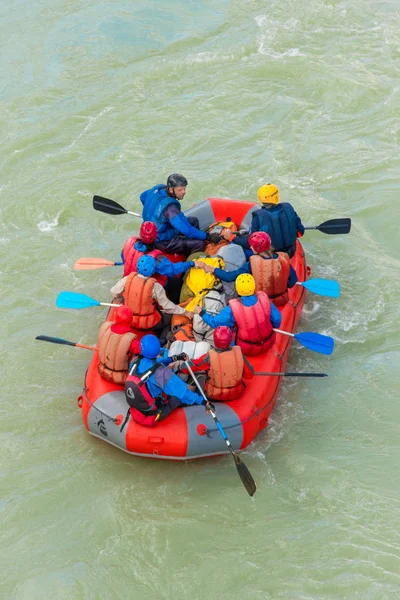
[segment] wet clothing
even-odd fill
[[[162,392],[168,396],[173,396],[179,400],[181,404],[191,405],[203,403],[203,398],[198,394],[190,390],[185,382],[176,375],[172,370],[166,367],[172,362],[172,358],[164,356],[154,359],[142,358],[138,366],[137,374],[142,375],[157,362],[163,365],[153,374],[149,378],[146,383],[147,388],[150,394],[154,398],[162,397]]]
[[[194,261],[174,263],[162,254],[160,250],[155,250],[154,246],[144,244],[140,239],[131,238],[134,252],[131,252],[129,258],[131,259],[128,265],[126,254],[126,249],[124,245],[124,250],[121,254],[121,257],[124,263],[124,276],[128,275],[131,271],[136,271],[137,262],[142,255],[149,254],[155,258],[156,264],[155,273],[164,277],[165,278],[163,283],[165,283],[166,278],[175,277],[185,273],[190,267],[194,266]]]
[[[207,371],[207,377],[204,388],[207,396],[210,400],[217,401],[230,401],[239,397],[243,392],[245,387],[242,381],[242,377],[252,378],[253,374],[243,359],[241,349],[237,346],[231,346],[230,348],[222,350],[212,349],[206,354],[196,359],[191,360],[193,372],[198,372]],[[186,373],[187,369],[183,368],[181,372]]]
[[[227,282],[234,282],[239,275],[246,273],[252,274],[250,260],[241,267],[233,271],[229,271],[229,272],[219,268],[216,268],[214,271],[215,276],[222,281]],[[292,288],[296,284],[297,280],[297,275],[295,270],[290,265],[290,272],[288,282],[288,288]],[[258,255],[265,260],[270,260],[270,257]],[[278,258],[278,254],[274,253],[272,258],[274,259]],[[252,256],[256,256],[253,253]]]
[[[199,314],[207,324],[215,329],[217,326],[225,325],[233,328],[235,325],[235,318],[234,318],[231,306],[227,306],[218,314],[214,316],[211,315],[202,310]],[[279,328],[282,318],[281,314],[277,308],[271,303],[271,309],[270,318],[273,328]],[[251,306],[257,303],[257,296],[254,294],[249,296],[241,297],[241,300],[244,306]]]
[[[122,324],[117,324],[107,321],[101,325],[98,340],[99,361],[98,368],[99,374],[106,380],[116,384],[123,385],[127,375],[129,362],[132,356],[136,354],[140,349],[140,344],[136,336],[132,331],[129,326]]]
[[[156,244],[159,249],[170,252],[181,252],[188,254],[203,249],[207,234],[198,228],[198,220],[193,218],[187,218],[181,210],[180,202],[175,198],[167,195],[167,185],[159,184],[150,189],[145,191],[139,196],[143,206],[142,216],[145,221],[152,221],[157,225],[158,233]]]
[[[155,281],[152,291],[152,298],[161,309],[167,314],[185,314],[185,308],[177,305],[172,302],[167,298],[166,293],[162,285]],[[125,290],[126,280],[133,275],[131,275],[124,277],[115,284],[110,290],[114,297],[115,296],[120,295]],[[138,274],[137,273],[137,277],[143,279],[148,279],[142,275]]]
[[[296,249],[296,238],[304,234],[304,227],[299,217],[290,203],[284,202],[277,204],[265,204],[258,210],[252,212],[252,220],[250,228],[250,234],[256,231],[264,231],[270,235],[272,248],[276,251],[286,252],[290,258],[294,256]],[[232,242],[248,248],[248,236],[237,236]]]

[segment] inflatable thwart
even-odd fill
[[[144,427],[127,417],[128,408],[123,387],[105,380],[98,373],[99,353],[94,352],[86,374],[84,390],[78,400],[85,426],[92,435],[110,443],[131,454],[146,457],[176,460],[185,460],[227,453],[227,447],[211,416],[202,405],[178,408],[166,419],[153,428]],[[233,447],[237,450],[243,450],[267,426],[269,417],[277,400],[282,376],[257,375],[250,379],[244,379],[244,392],[238,399],[229,402],[217,403],[216,412],[220,422],[226,432]],[[203,230],[217,222],[233,222],[239,230],[248,228],[251,221],[251,212],[259,208],[257,204],[243,201],[211,198],[185,211],[186,216],[197,216]],[[268,352],[248,359],[256,373],[271,373],[284,372],[292,339],[285,335],[277,335],[275,344]],[[289,302],[281,309],[282,317],[281,329],[288,332],[295,333],[306,296],[306,288],[296,284],[289,292]],[[305,281],[310,272],[306,265],[304,253],[301,244],[297,240],[297,250],[291,261],[300,281]],[[140,331],[140,338],[146,332]]]

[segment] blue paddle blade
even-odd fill
[[[338,282],[334,280],[324,279],[320,279],[314,278],[301,283],[301,285],[310,291],[317,294],[336,298],[340,296],[340,287]]]
[[[331,355],[333,351],[334,347],[334,339],[331,337],[316,333],[312,332],[304,332],[306,333],[295,334],[294,338],[307,348],[315,352],[327,355]]]
[[[56,302],[56,306],[62,308],[82,309],[87,308],[93,306],[100,306],[100,302],[84,294],[77,293],[64,291],[57,296]]]

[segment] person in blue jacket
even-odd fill
[[[278,258],[278,254],[274,251],[270,251],[271,245],[270,236],[264,232],[255,232],[249,236],[249,241],[248,241],[251,251],[251,256],[259,256],[264,260],[275,260]],[[244,265],[233,271],[229,271],[203,263],[199,265],[207,272],[212,273],[220,280],[226,282],[234,282],[238,276],[244,273],[248,273],[254,275],[250,260],[248,260]],[[290,264],[289,277],[287,283],[287,288],[292,288],[298,280],[296,272]],[[254,237],[258,235],[261,236],[266,236],[266,240],[262,239],[261,242]]]
[[[141,193],[140,198],[143,205],[142,216],[145,221],[153,221],[158,229],[158,233],[156,245],[160,250],[170,253],[181,253],[187,255],[203,250],[206,241],[218,243],[220,236],[216,234],[209,234],[199,229],[199,220],[195,217],[186,217],[182,211],[180,202],[185,196],[188,183],[186,178],[182,175],[175,173],[168,176],[167,184],[159,184]]]
[[[209,313],[197,306],[193,309],[193,313],[199,314],[205,323],[211,327],[214,328],[221,326],[227,326],[231,328],[234,328],[236,322],[230,304],[222,309],[220,313],[216,314],[215,316]],[[279,310],[270,302],[270,310],[271,308],[270,319],[271,323],[274,328],[279,328],[282,320],[282,316]],[[254,306],[257,302],[257,297],[254,292],[248,295],[241,295],[241,301],[244,306]],[[254,284],[254,290],[255,288],[255,282]]]
[[[287,202],[279,203],[279,189],[273,184],[269,183],[260,187],[258,191],[258,197],[262,205],[262,207],[252,213],[252,220],[250,228],[250,234],[257,231],[263,231],[269,234],[271,238],[272,246],[276,252],[285,252],[292,258],[296,250],[296,239],[304,234],[304,227],[299,217],[291,204]],[[248,248],[248,236],[236,236],[233,242],[240,245],[244,248]],[[222,235],[228,239],[228,231]]]
[[[140,357],[131,363],[130,370],[125,386],[125,394],[130,407],[130,415],[139,423],[146,426],[153,426],[158,422],[164,420],[174,410],[180,406],[206,404],[201,395],[190,390],[185,382],[175,374],[169,366],[177,360],[188,360],[187,354],[167,357],[168,350],[161,347],[158,338],[151,334],[143,336],[140,342]],[[149,374],[147,378],[142,376]]]

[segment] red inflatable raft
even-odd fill
[[[140,426],[130,418],[122,428],[128,409],[123,388],[105,381],[97,372],[98,353],[94,352],[87,372],[84,390],[78,401],[85,426],[91,434],[112,444],[131,454],[147,457],[177,460],[185,460],[227,453],[227,447],[211,416],[206,412],[203,406],[193,406],[177,409],[169,417],[154,428]],[[266,426],[277,399],[282,378],[277,376],[256,376],[246,381],[246,389],[241,397],[228,403],[216,403],[216,413],[221,424],[229,436],[232,446],[238,450],[246,448]],[[255,203],[215,198],[211,198],[185,211],[186,216],[198,216],[202,230],[214,222],[231,220],[240,228],[248,228],[251,221],[251,213],[259,207]],[[284,372],[291,343],[293,338],[277,334],[275,345],[265,354],[249,358],[255,372]],[[289,292],[290,301],[282,310],[282,330],[295,333],[307,292],[303,286],[295,285]],[[291,262],[297,273],[299,281],[306,281],[307,270],[302,245],[297,241],[297,251]]]

